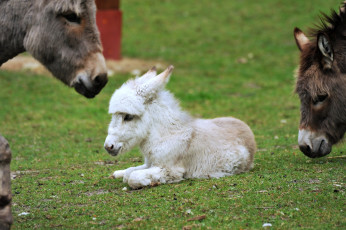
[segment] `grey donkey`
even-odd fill
[[[92,98],[96,96],[107,83],[107,71],[95,18],[96,8],[94,0],[0,0],[0,66],[8,60],[25,51],[29,52],[32,56],[42,63],[54,76],[70,87],[74,87],[77,92],[88,98]]]

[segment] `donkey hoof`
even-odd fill
[[[112,178],[123,178],[124,174],[125,174],[125,170],[118,170],[114,172],[112,176],[114,177]]]
[[[149,186],[152,182],[150,179],[146,178],[141,175],[137,175],[135,172],[131,174],[129,180],[128,178],[128,183],[131,188],[136,189],[143,187]]]

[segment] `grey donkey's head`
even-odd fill
[[[88,98],[92,98],[96,96],[107,83],[107,71],[101,45],[95,17],[96,11],[94,0],[37,0],[34,4],[30,17],[31,21],[27,21],[27,30],[24,42],[24,48],[49,69],[53,75],[70,87],[74,87],[77,92]]]

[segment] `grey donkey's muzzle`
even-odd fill
[[[78,76],[77,79],[76,83],[73,86],[77,92],[83,95],[88,98],[92,98],[96,96],[103,88],[107,83],[108,82],[107,73],[102,73],[94,78],[93,80],[89,80],[85,75]]]
[[[87,60],[85,65],[83,69],[81,69],[77,72],[76,77],[72,85],[78,93],[83,95],[88,98],[92,98],[96,96],[102,89],[106,84],[108,80],[107,75],[107,69],[105,60],[102,54],[99,52],[90,55]]]

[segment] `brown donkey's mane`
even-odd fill
[[[346,5],[345,1],[341,6],[339,13],[335,10],[331,10],[331,14],[330,16],[325,13],[321,12],[320,23],[315,26],[315,28],[310,28],[309,33],[308,31],[308,36],[313,38],[313,43],[317,45],[317,39],[320,34],[327,35],[333,45],[334,55],[337,55],[338,65],[341,73],[346,73],[346,61],[345,57],[346,53],[346,44],[337,41],[346,40],[346,10],[345,12]]]
[[[309,32],[309,35],[313,37],[316,37],[319,33],[331,34],[336,27],[343,26],[343,20],[345,16],[345,12],[340,10],[339,15],[335,10],[331,10],[331,16],[330,16],[325,13],[321,12],[320,20],[320,24],[317,24],[315,28],[311,28]]]

